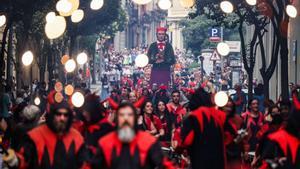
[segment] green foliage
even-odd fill
[[[214,27],[220,27],[221,24],[216,22],[216,21],[209,19],[208,19],[206,15],[201,15],[191,19],[187,19],[183,20],[180,24],[184,27],[182,31],[186,48],[192,51],[192,53],[196,56],[200,55],[202,49],[212,48],[216,47],[216,43],[213,43],[209,41],[209,30]],[[238,32],[234,29],[230,29],[224,28],[224,40],[239,40]]]

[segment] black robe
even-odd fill
[[[223,129],[225,122],[226,116],[224,112],[217,110],[211,106],[211,108],[205,107],[201,107],[192,112],[184,122],[183,125],[181,134],[183,147],[186,147],[190,156],[191,160],[191,165],[193,169],[225,169],[225,156],[224,133]]]
[[[172,168],[173,166],[165,160],[159,143],[156,138],[145,132],[139,131],[136,135],[132,142],[128,144],[124,144],[118,139],[117,132],[113,132],[105,136],[99,140],[98,145],[98,151],[93,161],[92,166],[93,169],[152,169],[157,167],[160,168]]]
[[[82,137],[79,132],[71,128],[68,133],[61,137],[57,135],[45,124],[35,128],[28,133],[23,145],[20,150],[17,154],[19,161],[19,168],[22,169],[78,169],[83,168],[87,159],[86,152],[87,152],[84,145],[84,141]]]

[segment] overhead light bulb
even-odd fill
[[[104,4],[104,0],[92,0],[90,4],[90,8],[93,10],[98,10],[102,8]]]
[[[82,106],[84,104],[85,100],[84,95],[80,92],[76,92],[72,95],[71,100],[72,104],[76,107],[77,107],[77,108]]]
[[[139,5],[144,5],[149,3],[153,0],[132,0],[133,2]]]
[[[72,59],[71,59],[67,61],[65,65],[65,70],[69,73],[74,71],[76,67],[76,62]]]
[[[88,59],[88,57],[86,53],[82,52],[83,53],[78,54],[76,59],[78,64],[82,65],[86,63]]]
[[[291,5],[287,5],[286,8],[286,13],[287,13],[289,17],[294,18],[298,17],[297,16],[297,10],[295,6]]]
[[[253,6],[257,4],[257,0],[246,0],[246,1],[249,5]]]
[[[220,7],[221,9],[224,13],[228,13],[228,14],[233,12],[234,6],[233,8],[233,4],[229,1],[223,1],[220,3]]]
[[[33,53],[30,51],[26,51],[22,56],[22,61],[23,65],[27,66],[31,65],[31,64],[33,61]]]
[[[0,27],[1,27],[6,24],[6,16],[4,15],[0,15]]]
[[[159,8],[163,10],[167,10],[171,8],[172,4],[173,3],[169,0],[159,0],[158,3]]]
[[[79,10],[76,10],[72,13],[71,17],[71,21],[75,23],[77,23],[81,21],[82,21],[82,20],[84,17],[84,11],[80,9],[77,9]]]
[[[220,55],[225,56],[227,56],[230,52],[230,48],[228,44],[224,42],[219,42],[221,43],[218,43],[217,47],[217,51]]]
[[[214,97],[215,104],[219,107],[222,107],[226,105],[229,99],[227,94],[225,93],[227,92],[221,91],[217,93],[216,93]]]
[[[138,67],[142,68],[148,65],[149,59],[147,55],[143,54],[139,54],[136,58],[135,61],[135,65]]]

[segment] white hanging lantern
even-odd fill
[[[140,54],[136,57],[135,62],[136,66],[142,68],[148,65],[149,61],[149,59],[147,55],[143,54]]]
[[[217,48],[217,52],[222,56],[227,56],[230,52],[230,48],[228,44],[224,42],[220,42],[219,44],[218,42]]]
[[[246,0],[246,1],[249,5],[253,6],[257,4],[257,0]]]
[[[294,18],[298,17],[297,16],[297,10],[295,6],[291,5],[287,5],[286,8],[286,13],[287,13],[289,17]]]
[[[66,21],[64,17],[60,16],[56,16],[53,22],[47,22],[45,27],[45,31],[46,35],[49,39],[55,39],[61,36],[65,32],[66,28]]]
[[[80,4],[79,0],[68,0],[68,2],[72,4],[72,7],[70,11],[66,12],[64,12],[60,11],[59,14],[61,16],[68,17],[66,16],[71,16],[74,11],[78,9]]]
[[[72,7],[72,3],[67,0],[59,0],[56,5],[56,9],[58,12],[62,12],[67,13],[71,11]]]
[[[24,66],[28,66],[32,64],[33,60],[33,53],[30,51],[26,51],[22,56],[22,62]]]
[[[34,104],[38,106],[40,105],[41,101],[39,97],[36,97],[34,100]]]
[[[1,27],[6,24],[6,16],[4,15],[0,15],[0,27]]]
[[[139,5],[144,5],[149,3],[153,0],[132,0],[133,2]]]
[[[76,107],[77,107],[77,108],[82,106],[84,104],[85,100],[84,95],[80,92],[76,92],[72,95],[71,100],[72,104]]]
[[[56,17],[56,16],[55,12],[49,12],[46,16],[46,22],[49,23],[53,23],[55,21]]]
[[[221,9],[224,13],[228,13],[228,14],[233,12],[234,6],[233,8],[233,4],[229,1],[223,1],[220,3],[220,7]]]
[[[221,91],[217,93],[216,92],[214,99],[215,103],[218,107],[222,107],[226,105],[228,101],[228,95],[225,93],[227,92]]]
[[[86,63],[88,59],[88,57],[86,53],[82,52],[83,53],[78,54],[76,59],[78,64],[82,65]]]
[[[180,0],[181,7],[182,6],[185,8],[190,8],[194,6],[195,4],[195,0]]]
[[[72,59],[71,59],[67,61],[65,65],[65,70],[69,73],[74,71],[76,67],[76,62]]]
[[[90,4],[90,8],[93,10],[98,10],[102,8],[104,4],[104,0],[92,0]]]
[[[84,11],[80,9],[77,10],[76,10],[72,13],[71,20],[72,22],[77,23],[81,21],[82,21],[82,20],[84,17]]]
[[[159,8],[163,10],[167,10],[171,8],[172,4],[173,3],[169,0],[159,0],[158,3]]]

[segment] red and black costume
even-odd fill
[[[245,127],[246,128],[248,133],[249,133],[248,140],[248,145],[245,145],[245,151],[249,152],[250,151],[255,151],[257,147],[258,143],[257,133],[259,132],[264,123],[264,115],[260,112],[259,112],[257,117],[253,117],[249,111],[247,111],[241,115],[243,119]]]
[[[283,162],[283,166],[279,167],[281,169],[299,169],[300,167],[300,139],[287,131],[288,130],[282,129],[281,129],[276,132],[269,135],[268,137],[268,141],[264,150],[263,151],[262,155],[263,163],[261,167],[261,169],[266,169],[271,168],[269,162],[268,164],[268,160],[273,160],[282,158],[286,158],[287,159]]]
[[[226,117],[226,115],[224,112],[217,110],[213,107],[200,107],[192,112],[184,122],[181,133],[182,141],[182,146],[187,147],[189,155],[190,155],[192,168],[197,169],[203,168],[218,169],[225,169],[225,154],[224,137],[224,133],[223,129]]]
[[[158,115],[161,122],[162,128],[164,129],[165,133],[165,135],[160,138],[161,141],[165,141],[170,142],[172,134],[172,131],[175,125],[174,123],[175,119],[175,115],[173,114],[172,114],[166,110],[164,113],[165,114]]]
[[[175,116],[175,125],[176,127],[180,127],[184,116],[186,115],[186,108],[179,104],[177,107],[172,103],[169,103],[166,105],[169,112],[174,114]]]
[[[117,132],[113,132],[107,135],[100,139],[98,143],[99,149],[95,158],[93,161],[92,168],[95,169],[141,169],[139,168],[148,169],[152,169],[157,167],[160,168],[173,168],[171,164],[166,162],[165,158],[164,158],[158,141],[154,137],[147,133],[142,131],[138,131],[134,139],[128,144],[122,143],[117,136]]]
[[[83,104],[82,110],[87,111],[90,115],[91,120],[89,121],[84,120],[85,123],[83,132],[82,134],[84,137],[85,142],[89,150],[94,154],[96,153],[96,149],[98,140],[102,137],[110,132],[112,132],[115,128],[114,124],[110,123],[105,116],[105,109],[100,102],[100,98],[97,96],[93,94],[86,96],[84,106]]]
[[[239,115],[233,114],[234,115],[227,116],[227,117],[224,128],[225,138],[226,154],[227,164],[227,168],[230,169],[241,168],[242,161],[241,158],[241,154],[243,150],[243,138],[239,138],[239,136],[238,132],[243,126],[243,121],[241,117]]]
[[[17,154],[19,162],[19,168],[22,169],[80,169],[86,167],[86,159],[87,161],[86,150],[84,144],[84,140],[80,133],[76,129],[70,128],[72,123],[72,112],[68,107],[67,103],[63,101],[63,102],[50,105],[50,112],[47,113],[46,118],[46,124],[39,126],[28,132],[27,137],[25,138],[20,150]],[[54,126],[53,127],[54,112],[60,108],[67,108],[69,111],[69,117],[66,132],[62,135],[58,135]]]
[[[263,162],[260,169],[267,169],[271,168],[272,163],[277,164],[279,169],[300,169],[300,122],[299,124],[300,118],[300,108],[298,104],[294,104],[294,108],[287,122],[286,126],[271,134],[267,138],[265,145],[262,150],[261,158]],[[298,102],[298,99],[297,99],[294,103]],[[280,162],[277,162],[281,160],[279,159],[284,159]]]

